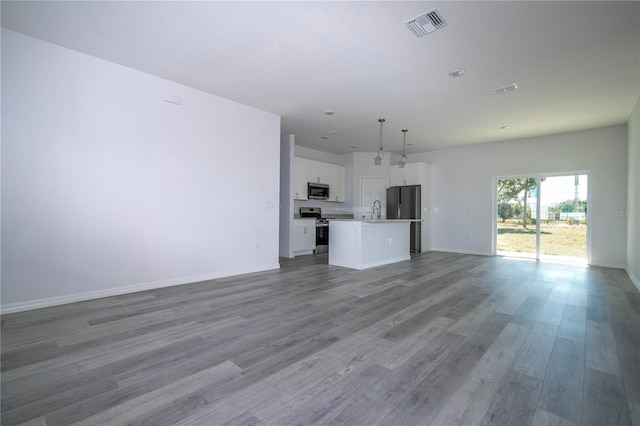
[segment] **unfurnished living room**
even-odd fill
[[[0,417],[2,425],[640,425],[640,1],[288,1],[117,2],[1,1],[1,66]]]

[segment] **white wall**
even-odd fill
[[[278,267],[278,218],[280,117],[4,29],[2,33],[2,305],[5,312],[83,299]],[[162,101],[163,92],[181,95],[181,106]]]
[[[627,167],[627,126],[622,125],[584,131],[502,142],[491,143],[411,155],[410,161],[423,161],[432,164],[432,250],[438,250],[491,255],[493,237],[492,233],[493,213],[492,197],[494,177],[572,171],[589,171],[590,201],[591,263],[597,265],[624,268],[626,257],[626,236],[627,218],[610,214],[613,210],[624,211],[626,207]]]
[[[311,160],[346,166],[345,159],[343,155],[338,155],[316,150],[310,148],[299,146],[294,146],[294,156]]]
[[[627,247],[626,268],[629,275],[640,291],[640,98],[639,98],[628,124],[628,181],[627,200],[628,206],[626,211],[627,227]]]
[[[280,148],[280,186],[279,239],[279,256],[290,258],[294,256],[293,251],[293,225],[294,203],[292,199],[293,185],[293,179],[292,181],[295,136],[291,134],[281,135]]]

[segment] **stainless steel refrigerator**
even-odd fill
[[[421,219],[421,185],[412,185],[410,186],[403,186],[391,187],[387,189],[386,197],[387,201],[387,219]],[[410,225],[410,252],[421,252],[421,222],[412,222]]]

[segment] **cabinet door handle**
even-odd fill
[[[307,229],[305,226],[304,230],[304,234],[307,234]]]

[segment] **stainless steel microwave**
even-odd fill
[[[318,183],[308,182],[308,199],[327,200],[329,199],[329,185]]]

